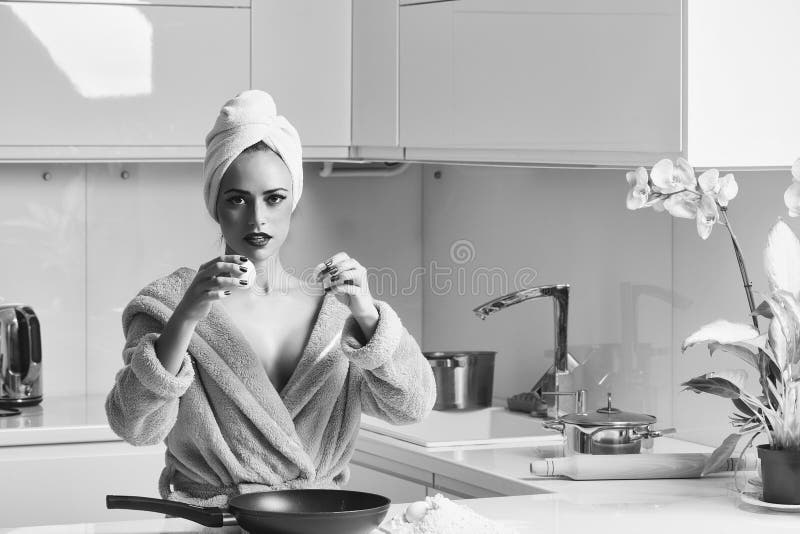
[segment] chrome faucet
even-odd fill
[[[586,409],[586,391],[582,390],[574,392],[562,392],[559,388],[559,376],[567,375],[579,364],[567,351],[567,333],[569,290],[569,284],[558,284],[523,289],[492,300],[479,306],[472,311],[483,320],[493,313],[524,301],[542,297],[552,297],[554,304],[555,337],[554,344],[554,364],[536,384],[532,390],[535,396],[546,409],[542,414],[555,419],[561,415],[559,408],[561,396],[575,396],[575,412],[584,413]]]

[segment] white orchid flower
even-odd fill
[[[697,218],[698,206],[700,199],[696,192],[683,191],[675,194],[664,200],[663,206],[672,216],[681,218],[692,219]]]
[[[674,165],[669,159],[663,159],[656,163],[653,167],[650,174],[651,179],[657,191],[668,194],[674,193],[688,189],[693,191],[698,183],[693,169],[687,160],[679,157]]]
[[[727,206],[730,200],[731,200],[737,196],[739,188],[733,174],[729,173],[720,179],[720,187],[717,194],[717,202],[722,206]]]
[[[789,217],[796,217],[800,216],[800,157],[793,164],[791,168],[791,172],[793,179],[792,184],[787,189],[784,194],[784,202],[788,210]]]
[[[710,196],[703,194],[699,201],[696,217],[697,232],[704,241],[709,237],[714,225],[719,220],[719,214],[716,201]]]
[[[702,192],[712,197],[721,206],[726,207],[730,201],[738,194],[738,185],[735,180],[733,174],[729,173],[721,178],[717,169],[709,169],[701,174],[698,179],[698,183]]]
[[[631,171],[626,174],[627,181],[630,187],[628,191],[626,203],[629,210],[636,210],[646,206],[651,192],[648,182],[649,180],[645,167],[638,167],[635,171]]]
[[[664,212],[665,208],[664,204],[666,199],[663,197],[658,197],[652,199],[645,204],[645,207],[652,207],[654,211],[659,212]]]
[[[788,215],[791,217],[795,217],[800,216],[800,181],[794,180],[784,193],[784,202],[788,210]]]

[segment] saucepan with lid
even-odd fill
[[[643,443],[650,444],[649,440],[675,431],[674,429],[654,430],[653,426],[657,420],[655,416],[625,411],[612,407],[609,393],[607,406],[599,409],[593,413],[576,413],[565,415],[557,419],[543,422],[544,427],[561,432],[565,439],[565,454],[591,454],[598,455],[621,454],[636,454],[641,452]]]

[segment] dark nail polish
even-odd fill
[[[231,293],[231,291],[229,290],[225,290],[224,293],[226,295],[230,295]]]
[[[247,285],[247,281],[245,280],[240,280],[239,283],[244,286]]]
[[[241,272],[248,272],[248,271],[247,267],[241,266],[239,268]]]
[[[331,260],[326,260],[328,261],[324,262],[326,266],[326,267],[330,267],[333,263],[333,261]]]
[[[336,267],[332,267],[329,272],[329,274],[334,275],[338,273],[338,268]]]
[[[241,262],[245,262],[248,261],[248,258],[244,256],[241,256],[240,259]]]
[[[342,283],[349,285],[353,285],[354,283],[354,281],[352,280],[346,280]]]
[[[339,275],[335,275],[331,277],[331,282],[334,282],[338,280],[339,279]]]

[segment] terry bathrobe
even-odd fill
[[[123,353],[124,367],[117,373],[114,386],[106,399],[106,412],[112,431],[133,445],[152,445],[164,440],[168,449],[158,487],[162,498],[206,506],[224,506],[232,495],[257,491],[300,488],[336,488],[349,479],[348,463],[352,455],[362,411],[398,425],[421,421],[431,411],[436,395],[433,374],[419,347],[388,303],[376,300],[379,318],[373,337],[367,341],[349,309],[327,293],[296,369],[281,392],[276,391],[259,359],[223,307],[216,303],[196,328],[178,374],[168,372],[157,358],[153,345],[197,272],[185,267],[146,286],[126,307],[121,318],[126,341]]]

